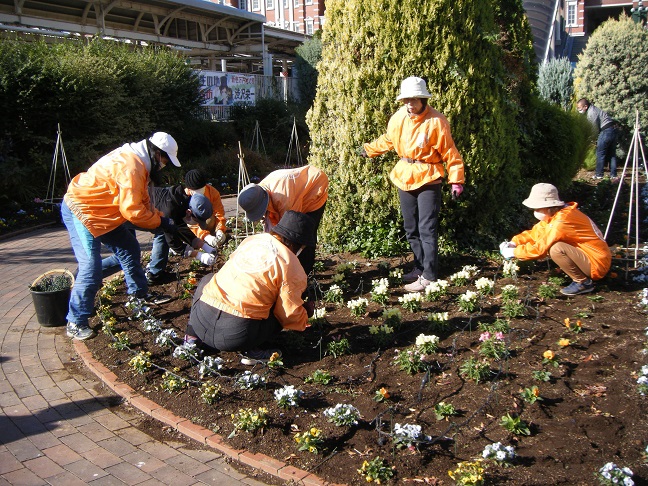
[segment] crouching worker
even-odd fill
[[[556,187],[546,183],[533,185],[529,197],[522,203],[534,211],[534,216],[541,221],[530,229],[513,237],[511,242],[505,241],[500,246],[500,252],[507,259],[515,257],[521,260],[531,260],[543,258],[548,254],[555,263],[574,281],[560,292],[565,295],[575,295],[587,293],[594,290],[593,280],[602,279],[611,267],[611,252],[601,232],[594,222],[579,210],[575,202],[565,203],[560,200]]]
[[[309,327],[308,318],[312,313],[312,305],[305,304],[301,297],[307,286],[307,276],[297,257],[303,249],[315,246],[315,221],[306,214],[288,210],[271,232],[253,235],[246,238],[219,271],[215,274],[206,275],[201,281],[194,296],[185,342],[203,343],[212,348],[223,351],[239,351],[244,354],[241,364],[250,365],[268,361],[272,354],[279,351],[275,349],[262,349],[263,345],[283,329],[302,331]]]

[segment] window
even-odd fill
[[[567,5],[567,27],[574,27],[578,25],[577,12],[577,2],[569,2]]]
[[[266,0],[266,6],[267,10],[273,10],[274,8],[274,0]]]
[[[260,10],[260,0],[252,0],[252,10],[255,11],[256,11]]]
[[[243,10],[247,10],[247,0],[239,0],[239,9]]]
[[[299,0],[294,0],[294,7],[299,7]]]
[[[300,24],[298,22],[294,22],[293,29],[294,32],[300,32]]]
[[[289,7],[289,0],[283,0],[283,7],[284,9],[288,9]]]
[[[305,5],[311,5],[313,4],[313,0],[305,0]]]
[[[313,20],[311,19],[306,19],[306,34],[309,35],[313,35]]]

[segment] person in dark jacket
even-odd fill
[[[197,237],[188,225],[196,225],[202,229],[208,229],[213,223],[213,206],[207,197],[197,192],[189,195],[187,189],[180,184],[170,187],[153,187],[152,192],[153,205],[166,216],[174,221],[176,225],[176,231],[170,232],[160,232],[155,235],[151,252],[151,259],[147,268],[147,280],[151,285],[164,280],[168,260],[169,248],[175,253],[187,257],[192,257],[204,264],[210,266],[215,263],[215,249]]]
[[[616,153],[618,134],[615,120],[606,112],[594,105],[587,98],[581,98],[577,103],[577,111],[582,114],[586,114],[587,119],[592,126],[594,131],[597,136],[596,155],[596,166],[594,179],[603,179],[605,166],[609,164],[610,176],[616,183],[617,179],[617,160]]]

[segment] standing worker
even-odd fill
[[[314,220],[312,239],[317,242],[317,232],[324,210],[328,195],[329,179],[322,170],[310,165],[298,168],[277,170],[271,173],[258,184],[249,184],[240,191],[238,202],[241,208],[246,211],[246,217],[252,221],[264,220],[265,231],[270,232],[288,210],[305,213]],[[308,245],[298,256],[307,275],[312,271],[315,259],[315,245]]]
[[[102,283],[101,243],[107,246],[116,256],[123,270],[128,293],[143,298],[149,297],[145,272],[141,265],[140,245],[133,231],[128,228],[128,223],[149,230],[161,229],[170,232],[174,227],[174,222],[153,207],[149,198],[148,186],[153,181],[159,180],[160,171],[170,162],[179,167],[180,163],[177,157],[178,147],[173,137],[163,132],[156,132],[150,138],[134,143],[127,143],[102,157],[86,171],[75,176],[69,185],[61,207],[62,219],[67,228],[78,265],[78,273],[71,294],[67,319],[67,335],[80,341],[94,337],[94,331],[87,325],[94,308],[95,296]]]
[[[592,126],[597,137],[596,152],[596,166],[594,179],[603,179],[605,166],[609,164],[610,172],[610,176],[614,183],[617,181],[617,162],[616,153],[618,132],[617,133],[615,120],[604,111],[592,104],[585,98],[581,98],[577,103],[577,109],[579,113],[585,114],[588,120]]]
[[[302,331],[309,327],[308,317],[312,315],[314,307],[313,303],[304,303],[301,296],[307,286],[307,277],[296,255],[302,248],[315,245],[314,232],[314,221],[308,215],[288,210],[270,233],[257,234],[245,238],[218,273],[204,276],[195,292],[185,339],[187,343],[197,344],[201,342],[210,347],[222,351],[240,351],[244,353],[242,364],[253,365],[259,362],[267,362],[274,353],[280,354],[280,350],[260,348],[283,329]]]
[[[425,80],[418,77],[409,77],[402,81],[400,93],[396,99],[404,104],[389,120],[386,133],[374,141],[363,145],[360,152],[363,157],[374,157],[394,149],[400,158],[390,173],[390,179],[398,189],[405,231],[414,255],[414,269],[403,277],[404,282],[411,282],[404,288],[409,292],[422,291],[438,277],[438,223],[441,204],[441,183],[446,174],[454,198],[463,193],[464,173],[464,164],[452,138],[449,124],[445,116],[427,104],[431,95],[427,89]]]
[[[510,242],[506,241],[500,245],[500,253],[506,258],[517,258],[523,260],[533,260],[542,258],[548,255],[572,280],[572,284],[560,290],[562,294],[570,296],[592,292],[594,288],[593,280],[602,279],[611,267],[611,252],[600,230],[593,221],[577,208],[577,202],[566,203],[560,200],[556,187],[546,183],[540,183],[533,186],[529,196],[522,204],[534,210],[534,216],[540,221],[530,229],[514,236]]]

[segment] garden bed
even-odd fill
[[[454,484],[447,472],[456,470],[458,463],[481,458],[486,445],[497,443],[514,447],[517,456],[507,468],[490,459],[482,463],[488,484],[534,485],[595,484],[595,473],[608,461],[634,470],[636,485],[648,478],[644,453],[648,442],[647,401],[639,392],[637,380],[648,361],[646,354],[646,314],[639,306],[641,285],[610,277],[598,283],[596,293],[574,297],[550,296],[557,289],[546,285],[561,277],[545,262],[521,264],[517,276],[503,276],[501,262],[476,258],[442,259],[441,277],[450,283],[446,293],[433,301],[422,300],[420,310],[408,311],[399,300],[405,293],[391,278],[385,305],[372,301],[373,280],[389,278],[395,268],[410,270],[403,259],[365,260],[356,255],[338,254],[319,259],[314,296],[327,314],[303,333],[283,332],[276,343],[283,351],[283,367],[242,366],[236,353],[215,353],[224,362],[216,375],[201,377],[195,361],[173,357],[175,347],[182,341],[192,299],[183,297],[202,275],[198,268],[195,279],[182,261],[175,261],[179,280],[154,287],[178,298],[151,311],[165,329],[176,329],[175,345],[165,347],[155,343],[158,333],[143,330],[145,326],[126,309],[123,284],[118,286],[104,316],[114,315],[114,329],[87,342],[92,354],[131,387],[168,409],[222,435],[230,446],[266,454],[336,483],[365,484],[367,479],[357,472],[365,462],[382,457],[397,483]],[[242,409],[256,410],[266,407],[268,424],[254,432],[234,431],[233,418]],[[335,426],[323,413],[338,404],[352,404],[360,414],[357,425]],[[440,338],[436,349],[418,362],[405,359],[421,334]],[[299,450],[295,436],[314,428],[322,432],[317,454]],[[304,393],[297,406],[279,407],[274,392],[290,385]],[[484,284],[483,277],[495,283],[492,290],[476,298],[473,311],[458,298]],[[237,383],[246,370],[265,378],[265,385],[258,389],[243,389]],[[154,366],[139,374],[130,361],[140,351],[148,351]],[[395,433],[396,424],[421,426],[421,435],[412,441]],[[221,387],[212,405],[204,402],[201,382]],[[162,377],[168,371],[188,380],[189,384],[176,392],[164,390],[178,384]],[[360,298],[368,299],[367,309],[355,317],[346,302]],[[333,284],[344,287],[341,303],[324,302]],[[401,324],[383,319],[384,309],[399,309]],[[468,264],[472,274],[463,283],[456,273]],[[474,379],[482,362],[488,366],[478,383]],[[122,351],[114,347],[115,335],[124,344]],[[511,298],[512,286],[517,289],[518,298]],[[501,422],[508,414],[508,430]],[[99,316],[91,324],[100,328]]]

